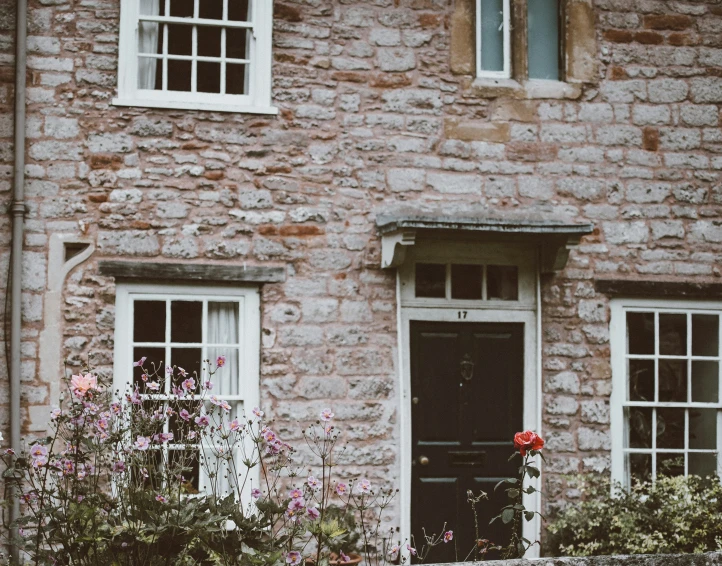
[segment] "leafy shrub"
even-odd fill
[[[698,553],[722,550],[722,487],[719,478],[691,477],[660,477],[655,482],[636,483],[628,490],[616,485],[614,498],[609,480],[596,477],[576,478],[585,497],[582,502],[561,512],[549,525],[549,550],[552,555],[580,556],[626,554]]]

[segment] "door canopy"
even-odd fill
[[[577,223],[565,218],[545,214],[541,212],[521,214],[502,213],[486,210],[479,213],[454,214],[438,211],[416,211],[407,209],[394,212],[383,212],[378,214],[376,224],[382,239],[382,268],[399,267],[405,260],[407,250],[421,241],[467,241],[480,243],[507,242],[524,242],[540,246],[541,268],[542,274],[563,270],[568,260],[570,249],[578,245],[582,237],[593,232],[594,226],[589,223]]]

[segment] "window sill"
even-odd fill
[[[496,79],[484,77],[479,77],[474,80],[470,86],[471,93],[481,98],[494,98],[510,96],[515,98],[538,99],[578,99],[581,95],[581,85],[559,81],[533,79],[522,82],[512,79]]]
[[[157,108],[223,112],[229,112],[247,114],[278,115],[278,108],[271,106],[248,106],[208,102],[166,101],[157,100],[139,99],[116,98],[112,100],[112,104],[116,106]]]

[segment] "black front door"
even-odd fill
[[[519,460],[507,461],[513,450],[513,434],[521,430],[523,405],[523,323],[448,323],[411,321],[412,459],[412,488],[411,525],[416,547],[423,547],[423,528],[427,534],[439,533],[445,521],[447,530],[454,530],[455,542],[440,545],[431,551],[425,562],[451,562],[464,559],[473,547],[475,539],[474,517],[466,496],[469,489],[478,494],[481,489],[488,494],[490,500],[477,503],[479,537],[503,545],[508,542],[510,531],[498,521],[488,524],[506,502],[506,495],[501,487],[495,495],[494,486],[502,478],[516,476]]]

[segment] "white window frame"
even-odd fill
[[[482,13],[481,4],[482,0],[476,0],[476,50],[475,54],[477,78],[511,79],[511,19],[510,0],[503,0],[503,63],[504,67],[502,71],[490,71],[482,69],[482,59],[481,55],[482,37]]]
[[[243,412],[249,416],[252,409],[260,405],[260,296],[257,287],[219,287],[173,284],[145,284],[116,282],[116,306],[113,387],[120,395],[120,401],[126,403],[124,395],[133,384],[133,342],[134,302],[138,300],[153,300],[164,301],[183,300],[204,301],[204,318],[207,302],[226,302],[230,300],[239,302],[239,395],[216,395],[220,399],[226,400],[233,406],[233,414]],[[246,482],[242,496],[242,501],[251,501],[251,488],[260,486],[260,475],[257,466],[249,471],[250,482]],[[208,480],[201,472],[199,479],[199,491],[207,490]],[[207,345],[204,341],[202,359],[206,359]],[[153,400],[168,397],[163,395],[149,395]],[[241,463],[241,455],[236,454],[236,461]],[[173,346],[168,341],[166,348]],[[205,321],[203,337],[205,341]]]
[[[235,112],[258,114],[277,114],[279,110],[271,105],[273,0],[249,0],[250,22],[222,22],[224,27],[247,28],[250,32],[248,61],[246,75],[249,85],[247,95],[239,95],[138,89],[138,39],[140,15],[140,0],[121,0],[118,72],[118,97],[112,100],[114,105],[126,106]],[[180,22],[189,25],[220,25],[220,21],[195,18],[175,18]],[[141,16],[144,21],[160,21],[172,23],[173,18],[162,16]],[[227,2],[234,0],[225,0],[223,9],[227,10]],[[222,46],[222,58],[226,51]]]
[[[656,434],[652,432],[652,450],[626,448],[625,408],[631,406],[647,406],[651,408],[701,408],[718,410],[717,419],[717,475],[722,471],[722,328],[719,334],[720,343],[717,357],[704,357],[703,360],[718,361],[720,374],[718,384],[720,391],[717,403],[707,403],[691,402],[683,403],[661,402],[628,402],[627,397],[628,386],[627,359],[635,357],[627,355],[627,337],[626,316],[628,312],[644,312],[686,314],[689,318],[692,314],[719,314],[722,327],[722,303],[707,301],[687,301],[636,299],[613,299],[610,304],[611,313],[610,332],[610,343],[612,367],[612,392],[610,402],[611,463],[612,483],[629,486],[629,479],[625,464],[625,453],[671,453],[676,451],[669,449],[656,449]],[[659,352],[658,318],[655,314],[657,329],[655,333],[655,350],[654,359],[658,360]],[[685,430],[685,449],[677,450],[682,453],[688,450],[689,432]],[[690,346],[691,336],[688,331],[688,358],[692,359]],[[690,381],[691,373],[688,369],[688,394],[691,395]],[[652,478],[654,481],[656,465],[653,458]],[[687,474],[687,458],[685,458],[685,474]],[[655,375],[655,384],[659,378]]]

